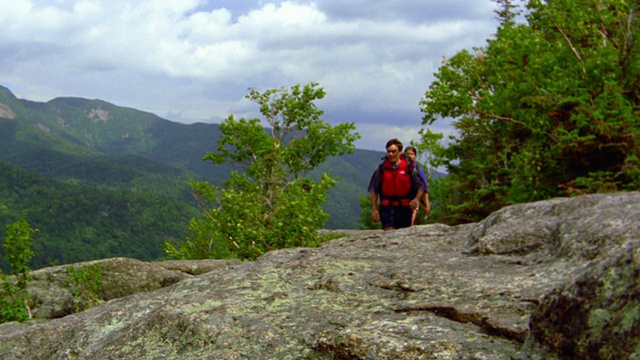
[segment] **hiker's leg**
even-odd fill
[[[383,230],[392,230],[396,228],[396,226],[394,216],[394,207],[390,206],[380,206],[379,211],[380,216],[380,220],[382,227]]]
[[[395,210],[395,227],[399,229],[409,227],[413,224],[412,223],[413,210],[408,206],[398,206]]]

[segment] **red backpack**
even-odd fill
[[[387,158],[379,165],[381,184],[381,195],[380,206],[408,206],[413,197],[413,184],[411,178],[413,172],[415,168],[405,156],[401,155],[401,162],[398,167],[394,169],[392,165]]]

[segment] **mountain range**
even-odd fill
[[[186,230],[189,219],[200,215],[196,202],[190,194],[189,179],[208,181],[219,186],[227,178],[233,167],[215,164],[201,159],[206,152],[215,150],[221,133],[219,124],[185,124],[169,121],[151,113],[115,105],[105,101],[63,96],[43,103],[17,98],[8,88],[0,86],[0,225],[5,225],[24,215],[33,227],[39,229],[34,242],[34,268],[60,263],[65,263],[117,256],[127,256],[145,260],[153,260],[163,256],[162,245],[166,239],[183,240],[187,235]],[[328,171],[341,179],[328,196],[325,208],[330,215],[326,229],[357,229],[360,210],[358,196],[366,196],[370,174],[385,154],[381,152],[357,149],[354,153],[330,159],[319,167],[312,176]],[[0,267],[6,268],[6,264],[0,249]]]

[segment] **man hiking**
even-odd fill
[[[424,196],[425,186],[419,174],[403,154],[403,145],[401,141],[395,138],[388,141],[386,145],[387,155],[383,163],[373,172],[368,189],[371,196],[372,218],[373,222],[381,222],[383,231],[410,227],[413,210],[418,208],[420,199]]]

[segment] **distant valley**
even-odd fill
[[[32,226],[39,229],[34,246],[34,268],[63,263],[115,256],[127,256],[145,260],[154,260],[163,256],[162,245],[167,238],[184,240],[189,219],[200,214],[189,188],[189,179],[204,180],[218,185],[228,177],[232,167],[201,160],[206,151],[214,151],[221,134],[219,124],[182,124],[163,119],[151,113],[118,106],[104,101],[78,98],[57,98],[45,103],[15,98],[9,89],[0,86],[0,222],[4,226],[24,214]],[[310,175],[317,176],[325,171],[342,178],[329,195],[325,209],[331,216],[325,228],[357,229],[360,210],[358,197],[367,195],[369,176],[385,153],[357,149],[353,154],[332,158]],[[6,269],[6,264],[0,255],[0,266]]]

